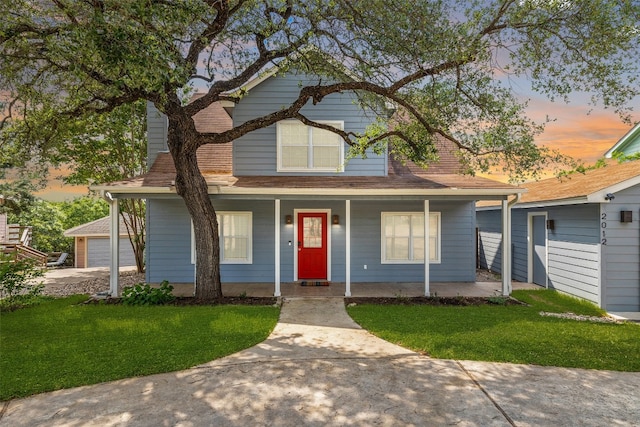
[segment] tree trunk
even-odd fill
[[[196,254],[196,284],[195,295],[196,299],[209,300],[218,299],[222,297],[220,274],[219,242],[218,225],[216,213],[208,193],[208,186],[197,165],[196,148],[196,136],[194,124],[188,117],[180,117],[173,119],[169,115],[168,143],[176,168],[176,191],[184,200],[191,217],[194,229]]]
[[[145,203],[142,199],[123,199],[121,205],[122,209],[120,214],[123,219],[134,256],[138,273],[143,273],[145,270],[145,264],[144,253],[146,245]]]

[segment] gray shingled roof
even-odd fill
[[[64,234],[67,237],[72,237],[91,236],[96,237],[109,236],[110,223],[110,219],[108,216],[100,219],[83,224],[72,228],[65,231]],[[121,236],[127,235],[125,224],[122,218],[119,216],[119,230]]]

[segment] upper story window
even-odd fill
[[[342,172],[344,161],[344,141],[340,136],[330,131],[308,126],[297,120],[288,120],[277,123],[277,133],[278,171],[283,172]],[[318,123],[325,124],[341,130],[345,127],[343,121],[318,121]]]

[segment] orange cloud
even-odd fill
[[[35,193],[35,195],[45,200],[58,202],[59,201],[71,200],[77,197],[85,196],[89,194],[88,186],[78,186],[65,184],[62,179],[70,173],[69,169],[64,168],[62,169],[53,169],[49,171],[51,178],[48,180],[46,188]]]
[[[564,154],[583,161],[588,164],[592,164],[598,159],[622,137],[629,131],[632,126],[622,122],[620,118],[612,111],[600,109],[590,111],[591,107],[584,105],[559,104],[542,101],[532,101],[529,112],[534,120],[541,121],[547,116],[555,120],[547,124],[545,130],[536,140],[537,144],[558,150]]]
[[[548,116],[552,121],[547,123],[544,132],[536,137],[536,143],[558,151],[563,154],[583,162],[587,165],[592,165],[600,158],[631,129],[632,125],[626,124],[612,111],[601,109],[593,109],[587,105],[554,103],[539,98],[530,100],[529,109],[529,116],[536,122],[543,122]],[[498,172],[486,175],[480,175],[488,178],[506,182],[508,177]],[[640,121],[640,117],[637,112],[635,117],[631,117],[634,122]],[[553,171],[543,174],[542,178],[553,176]]]

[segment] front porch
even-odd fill
[[[351,297],[411,297],[424,296],[424,283],[351,283]],[[502,295],[502,282],[471,282],[435,283],[431,282],[430,287],[430,292],[432,296],[450,297],[454,296],[477,297],[487,297]],[[282,297],[345,297],[345,283],[333,282],[328,286],[303,286],[298,283],[281,283],[281,289]],[[251,297],[269,297],[274,295],[274,285],[269,283],[223,283],[223,295],[228,296],[245,295]],[[193,296],[194,284],[174,284],[174,295],[181,296]],[[540,289],[538,285],[526,283],[512,282],[512,290],[527,289]]]

